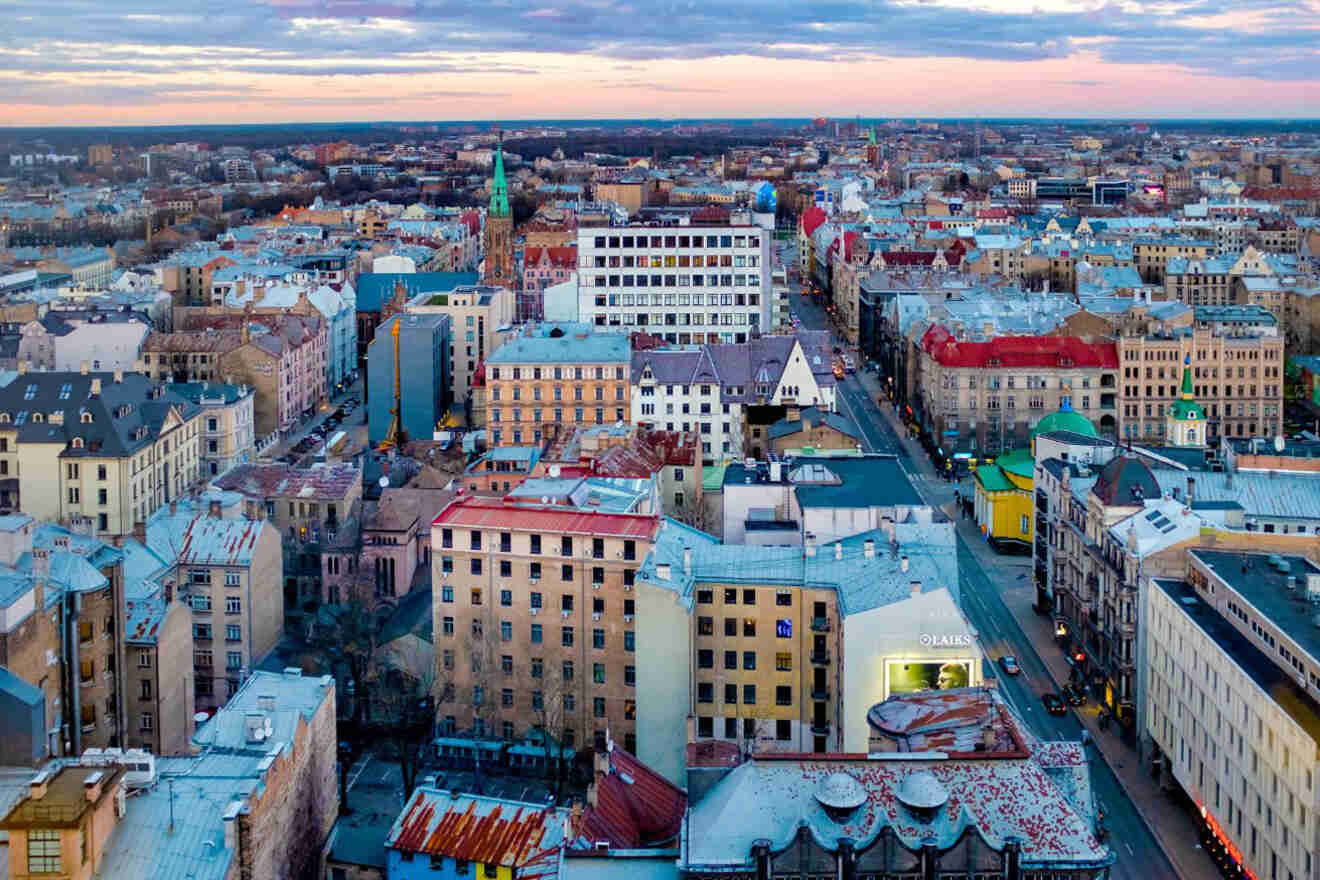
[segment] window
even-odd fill
[[[601,663],[593,663],[593,682],[596,684],[605,684],[605,666]]]
[[[542,643],[543,639],[543,629],[541,624],[531,624],[530,631],[530,638],[532,643]]]
[[[776,652],[776,671],[792,671],[793,666],[792,659],[792,654],[788,652]]]
[[[144,732],[150,732],[154,730],[154,714],[151,712],[143,712],[140,716],[140,730]]]
[[[747,670],[756,670],[756,651],[743,651],[743,668]]]
[[[738,661],[737,652],[732,650],[726,650],[724,653],[724,668],[727,670],[736,670],[738,667]]]
[[[776,686],[776,705],[783,706],[788,706],[792,705],[792,690],[791,686],[784,685]]]
[[[239,614],[242,610],[242,606],[241,597],[231,596],[226,598],[226,614]]]
[[[27,832],[28,848],[28,873],[58,873],[62,871],[60,835],[59,830],[31,829]]]
[[[226,626],[226,640],[229,641],[234,642],[242,640],[242,633],[241,626],[231,624]]]
[[[140,679],[140,699],[149,700],[152,698],[152,681],[148,679]]]
[[[574,643],[574,628],[571,626],[563,626],[561,633],[561,645],[565,647],[571,647]]]
[[[745,684],[743,688],[743,703],[746,705],[756,705],[756,686],[752,684]]]
[[[561,580],[565,582],[571,582],[573,579],[573,566],[570,564],[561,565]]]
[[[713,668],[713,651],[709,649],[702,649],[698,651],[698,668],[705,669],[709,669]]]
[[[500,628],[501,640],[505,642],[511,642],[513,637],[512,632],[512,623],[509,621],[500,621]]]
[[[635,652],[635,632],[631,630],[624,631],[624,645],[625,651],[630,653]]]
[[[511,607],[512,603],[512,590],[500,590],[500,603],[502,607]]]

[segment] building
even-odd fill
[[[809,407],[799,410],[795,407],[789,407],[785,417],[771,424],[766,430],[767,453],[778,456],[793,455],[810,455],[820,451],[840,450],[857,451],[861,450],[860,431],[850,418],[840,413],[825,411],[815,407]]]
[[[1203,261],[1215,254],[1216,246],[1214,241],[1170,236],[1157,238],[1138,237],[1132,241],[1133,262],[1143,281],[1159,285],[1163,285],[1169,261],[1175,258]]]
[[[125,722],[121,741],[124,747],[142,749],[154,755],[190,754],[196,708],[194,670],[193,610],[177,588],[180,574],[176,560],[164,560],[133,538],[120,545],[125,557],[124,641],[123,688],[125,695]]]
[[[537,444],[557,436],[570,426],[628,424],[631,416],[629,375],[630,341],[624,334],[592,332],[587,328],[565,330],[545,325],[513,338],[489,355],[486,365],[486,426],[491,446]]]
[[[197,880],[241,880],[246,877],[320,877],[328,839],[340,806],[336,775],[335,690],[332,678],[303,677],[295,667],[279,672],[257,672],[194,735],[192,757],[156,759],[157,781],[126,800],[114,831],[97,843],[98,879],[119,880],[190,875]],[[176,845],[180,841],[195,841],[196,848]]]
[[[1096,880],[1106,877],[1116,856],[1101,840],[1097,801],[1076,793],[1090,791],[1089,768],[1083,745],[1075,742],[1038,742],[993,690],[963,689],[895,697],[872,707],[867,715],[878,746],[869,753],[810,756],[758,754],[747,760],[696,744],[688,746],[688,789],[692,799],[678,865],[680,877],[829,876],[852,880],[873,877],[967,877],[1012,880],[1063,876]]]
[[[761,458],[772,447],[766,433],[772,424],[787,417],[791,408],[817,407],[830,413],[836,408],[836,384],[828,354],[822,356],[814,332],[800,332],[794,336],[765,336],[739,344],[705,345],[698,349],[650,349],[634,352],[631,363],[632,423],[667,431],[695,431],[699,437],[704,464],[745,455]]]
[[[1284,339],[1279,336],[1212,328],[1197,328],[1191,331],[1121,335],[1115,341],[1121,372],[1119,427],[1116,437],[1155,445],[1172,444],[1173,439],[1166,435],[1166,417],[1185,390],[1190,390],[1205,411],[1207,443],[1216,444],[1220,437],[1274,436],[1282,433]]]
[[[48,742],[45,699],[43,691],[0,666],[0,716],[3,720],[3,734],[0,738],[0,758],[6,766],[36,766],[44,762],[47,756]]]
[[[639,330],[661,337],[671,344],[740,343],[771,327],[770,232],[753,226],[693,226],[671,227],[634,225],[607,229],[579,229],[578,236],[579,316],[597,328],[627,333]]]
[[[0,389],[0,509],[21,510],[38,519],[63,522],[85,517],[100,536],[125,535],[163,506],[191,490],[201,478],[202,408],[138,373],[20,373]]]
[[[431,524],[433,605],[438,709],[443,730],[512,740],[530,723],[561,735],[561,743],[570,748],[593,744],[605,748],[606,729],[631,744],[636,736],[636,575],[660,529],[659,516],[586,511],[465,496],[448,505]]]
[[[429,524],[455,496],[454,491],[421,489],[409,487],[386,487],[381,490],[378,502],[366,504],[362,519],[362,537],[361,564],[373,572],[373,595],[378,603],[392,603],[410,591],[418,568],[429,572],[431,557]],[[335,578],[328,576],[341,573],[327,571],[327,601],[337,605],[343,595]],[[331,559],[325,559],[327,569],[331,564]]]
[[[933,449],[941,450],[936,459],[947,459],[953,452],[994,453],[1028,445],[1031,428],[1048,414],[1058,411],[1066,398],[1072,409],[1097,426],[1101,435],[1114,436],[1117,429],[1119,363],[1114,343],[1061,336],[999,336],[984,342],[958,340],[943,325],[932,325],[920,338],[917,355],[904,378],[916,421]]]
[[[113,163],[113,147],[108,144],[94,144],[88,146],[88,164],[92,166],[107,165]]]
[[[1144,646],[1147,682],[1144,736],[1152,746],[1149,757],[1165,787],[1180,789],[1201,811],[1204,843],[1216,856],[1234,861],[1251,877],[1307,877],[1318,854],[1314,831],[1316,758],[1320,735],[1320,706],[1314,693],[1320,685],[1320,654],[1311,617],[1320,589],[1320,567],[1301,555],[1188,550],[1184,576],[1151,577],[1143,589]]]
[[[203,514],[173,510],[161,512],[148,523],[145,544],[159,559],[173,560],[179,569],[178,596],[192,608],[193,662],[196,710],[213,712],[234,696],[262,659],[273,649],[284,631],[284,604],[281,600],[283,572],[279,533],[269,522],[222,518],[215,508]]]
[[[56,876],[78,880],[90,880],[104,869],[104,847],[125,812],[125,770],[115,767],[85,767],[76,764],[41,771],[33,777],[24,796],[0,821],[0,829],[8,834],[8,877]]]
[[[870,706],[894,693],[981,684],[980,652],[957,605],[957,571],[952,524],[894,524],[821,545],[811,537],[803,547],[728,545],[668,520],[637,579],[638,636],[649,661],[638,668],[637,689],[641,758],[662,772],[669,771],[682,748],[681,733],[688,718],[696,740],[724,740],[739,745],[744,752],[853,753],[866,751],[867,723],[858,706]]]
[[[549,286],[572,280],[575,276],[577,265],[577,256],[576,247],[528,247],[524,250],[523,261],[522,288],[525,293],[538,293]]]
[[[487,285],[511,287],[515,284],[515,274],[513,244],[513,220],[509,202],[508,186],[505,177],[502,142],[494,150],[490,198],[485,220],[483,244],[483,261],[482,282]]]
[[[196,404],[202,409],[201,466],[203,478],[224,474],[234,467],[250,460],[255,454],[255,427],[254,392],[249,386],[221,383],[202,382],[198,383],[173,383],[169,387],[172,392]]]
[[[237,467],[213,482],[213,487],[222,491],[239,493],[244,500],[244,516],[250,526],[260,529],[268,524],[274,527],[279,545],[283,551],[282,606],[287,617],[301,618],[305,603],[337,602],[348,596],[331,595],[323,576],[332,565],[326,557],[340,532],[356,528],[355,516],[362,496],[362,471],[350,463],[332,464],[324,463],[305,468],[281,464],[252,463]]]
[[[508,287],[460,285],[447,292],[420,294],[408,302],[408,313],[425,314],[437,313],[449,316],[451,335],[449,349],[450,375],[450,400],[455,403],[468,401],[477,367],[497,348],[514,319],[514,296]]]
[[[357,371],[362,374],[366,372],[368,348],[380,323],[396,311],[404,311],[409,302],[430,300],[422,294],[447,295],[458,287],[476,285],[479,277],[475,272],[373,272],[360,274],[357,279],[356,315]],[[469,329],[464,321],[464,330]]]
[[[453,329],[449,315],[430,313],[404,313],[390,316],[376,329],[376,337],[369,346],[367,381],[371,387],[367,395],[368,444],[378,446],[389,433],[395,416],[396,363],[399,367],[398,374],[400,425],[410,439],[430,441],[448,415],[451,401],[451,352],[453,348]]]

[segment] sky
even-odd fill
[[[688,0],[265,0],[7,0],[0,42],[0,126],[546,118],[906,116],[1216,117],[1320,117],[1320,0],[728,0],[700,3]]]

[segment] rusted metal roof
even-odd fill
[[[515,877],[525,880],[557,876],[566,817],[563,811],[538,805],[421,787],[416,790],[410,802],[392,828],[386,842],[388,848],[409,852],[444,856],[467,861],[511,868]]]

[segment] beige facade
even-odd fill
[[[1246,437],[1274,436],[1282,432],[1284,340],[1280,337],[1233,335],[1198,328],[1190,333],[1119,336],[1117,342],[1120,367],[1121,401],[1118,437],[1150,443],[1163,443],[1166,411],[1177,400],[1184,365],[1188,357],[1192,366],[1195,398],[1206,410],[1209,440],[1213,443],[1221,436]]]
[[[512,325],[515,315],[515,300],[512,291],[502,286],[473,286],[463,285],[446,294],[425,296],[415,299],[406,309],[411,313],[437,313],[449,315],[452,332],[450,344],[451,390],[453,401],[463,401],[471,388],[473,377],[479,364],[499,346],[501,330]]]
[[[606,731],[635,751],[636,732],[635,576],[660,527],[659,517],[559,510],[537,506],[516,506],[466,495],[448,506],[431,526],[432,576],[438,711],[445,729],[507,739],[525,734],[528,727],[539,724],[577,749],[603,742]]]
[[[195,487],[200,476],[201,409],[137,374],[35,373],[20,377],[0,392],[0,491],[8,491],[10,504],[39,519],[65,523],[76,517],[89,518],[97,535],[124,535],[165,504]]]
[[[1215,246],[1212,242],[1206,241],[1171,238],[1167,239],[1139,239],[1132,242],[1133,263],[1144,282],[1162,284],[1164,281],[1167,264],[1170,259],[1179,257],[1191,260],[1202,260],[1214,255]]]
[[[623,361],[542,362],[519,363],[511,356],[486,366],[486,426],[491,445],[536,445],[574,426],[628,424],[631,415],[629,368],[626,348]]]
[[[126,639],[124,672],[125,706],[125,726],[122,743],[126,748],[141,748],[157,755],[185,755],[191,752],[191,738],[194,732],[195,696],[192,662],[193,655],[192,612],[188,605],[176,598],[171,586],[163,597],[163,608],[142,614],[139,619],[151,621],[140,632],[130,626]],[[129,618],[133,622],[135,600],[128,600]]]
[[[75,766],[46,770],[35,776],[21,799],[0,822],[0,829],[8,832],[8,877],[18,880],[53,877],[63,880],[91,880],[100,869],[105,845],[121,817],[123,770]]]
[[[1263,611],[1240,579],[1268,570],[1264,555],[1241,554],[1242,574],[1235,559],[1220,571],[1203,551],[1188,552],[1186,578],[1150,583],[1146,596],[1148,676],[1146,734],[1161,753],[1161,774],[1167,783],[1176,782],[1212,821],[1219,837],[1256,877],[1310,877],[1320,846],[1314,824],[1320,803],[1315,778],[1320,771],[1320,715],[1313,710],[1320,660],[1305,648],[1309,640]],[[1302,578],[1320,577],[1320,569],[1297,557],[1284,557],[1292,570],[1303,572]],[[1260,672],[1261,663],[1277,666],[1277,677]],[[1271,571],[1263,579],[1281,582],[1284,576]]]

